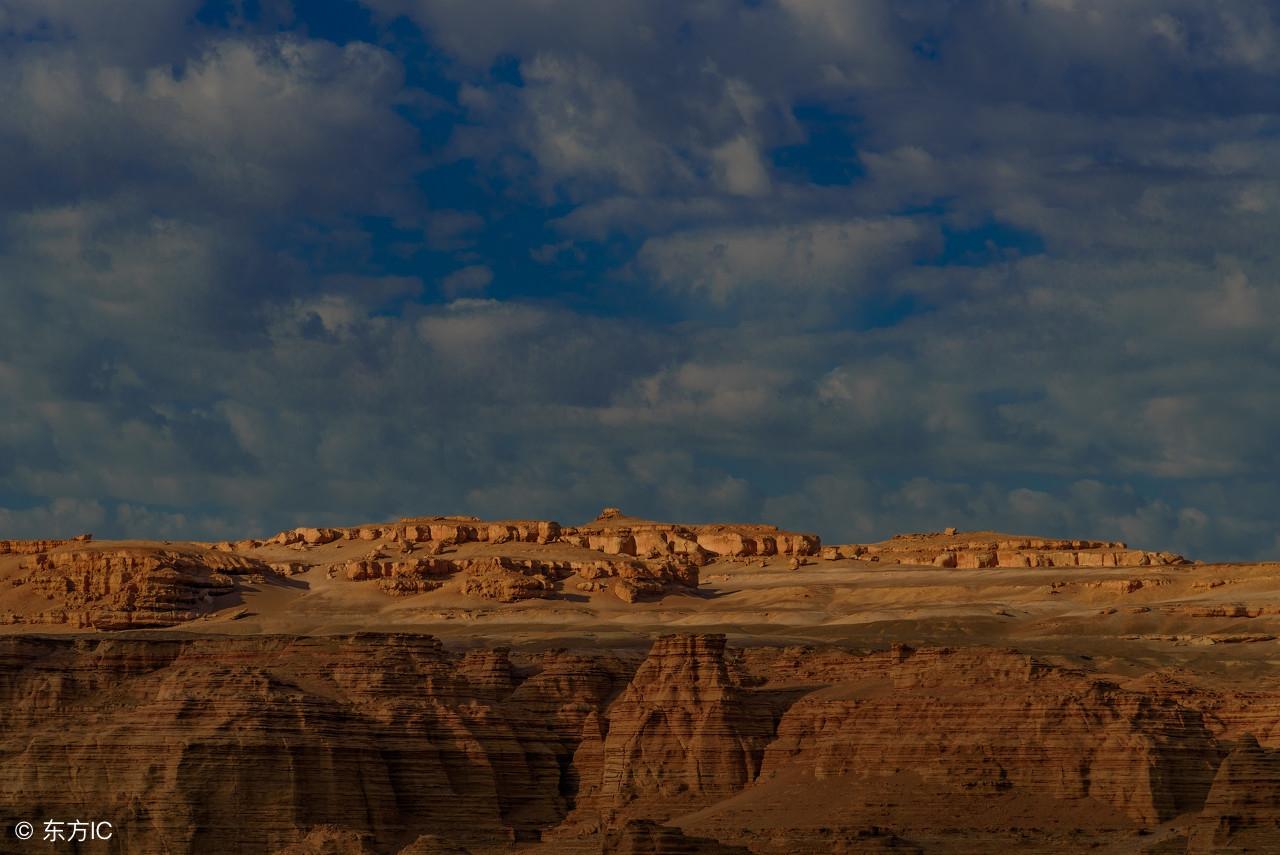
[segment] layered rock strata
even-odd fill
[[[53,608],[26,619],[38,623],[65,623],[102,630],[171,626],[192,620],[215,609],[214,599],[235,591],[235,577],[263,577],[276,572],[259,560],[198,548],[119,547],[102,545],[86,546],[66,545],[32,555],[22,566],[23,575],[12,580],[12,586],[25,587],[54,604]]]
[[[426,835],[502,848],[557,823],[571,806],[570,763],[586,710],[601,709],[626,670],[625,664],[601,655],[586,668],[577,658],[543,657],[516,675],[502,650],[473,655],[465,667],[430,637],[363,635],[322,639],[289,638],[59,641],[27,637],[0,639],[0,759],[7,771],[0,783],[0,818],[96,816],[113,822],[117,835],[99,851],[118,853],[272,852],[302,842],[317,825],[362,839],[374,853],[396,852]]]
[[[1280,812],[1280,754],[1222,729],[1235,700],[1156,679],[1134,687],[1007,650],[894,647],[865,655],[829,648],[730,649],[719,635],[675,635],[657,639],[645,656],[553,651],[517,654],[505,648],[449,650],[427,635],[361,634],[325,637],[0,637],[0,823],[36,816],[93,816],[112,821],[117,833],[104,853],[411,853],[463,847],[475,855],[531,847],[537,852],[819,852],[988,850],[1020,804],[1033,807],[1019,825],[1020,851],[1074,851],[1073,835],[1087,825],[1091,839],[1139,852],[1144,830],[1166,825],[1190,828],[1189,852],[1269,851]],[[1277,698],[1251,696],[1249,721],[1262,724]]]
[[[1244,734],[1217,771],[1202,811],[1192,827],[1187,855],[1231,855],[1280,851],[1280,751],[1264,749],[1252,734]]]
[[[1138,825],[1153,826],[1203,805],[1222,753],[1199,712],[1172,699],[1123,689],[1112,683],[1046,666],[1027,656],[994,651],[950,651],[943,649],[918,652],[883,670],[890,687],[871,695],[854,692],[853,697],[818,693],[803,698],[788,710],[764,758],[762,777],[766,779],[801,765],[816,781],[874,770],[911,773],[927,783],[970,792],[998,793],[1013,789],[1033,791],[1041,797],[1065,801],[1089,799],[1111,805]]]
[[[1059,567],[1130,567],[1175,565],[1190,562],[1175,553],[1131,549],[1121,542],[1055,539],[983,533],[953,533],[902,534],[878,543],[831,546],[822,551],[822,557],[831,560],[851,558],[888,563],[963,569]]]
[[[333,528],[300,528],[282,532],[268,539],[218,543],[214,546],[225,551],[246,551],[266,545],[320,546],[344,540],[380,541],[411,544],[436,543],[451,546],[470,543],[503,544],[566,544],[609,554],[701,564],[720,556],[731,557],[814,555],[820,551],[820,540],[816,535],[783,531],[768,525],[688,525],[653,522],[612,514],[581,526],[563,526],[551,520],[485,521],[472,517],[407,518],[396,523]]]
[[[45,552],[65,544],[66,540],[0,540],[0,555],[31,555]]]
[[[699,575],[697,566],[668,562],[646,562],[635,560],[600,560],[582,561],[486,556],[459,559],[417,558],[389,559],[382,555],[349,562],[345,566],[345,577],[352,581],[377,580],[383,589],[392,595],[408,595],[437,589],[453,576],[460,575],[460,592],[477,598],[506,602],[552,597],[563,587],[560,583],[572,576],[580,577],[574,589],[584,591],[609,590],[626,602],[659,596],[669,591],[692,591],[698,587]]]
[[[658,811],[676,801],[682,809],[736,792],[756,778],[775,727],[774,711],[763,697],[740,686],[731,677],[725,658],[725,638],[717,635],[679,636],[659,638],[621,696],[610,706],[604,718],[588,723],[576,763],[584,777],[580,803],[583,811],[597,813],[607,825],[619,811],[634,815],[637,809]]]

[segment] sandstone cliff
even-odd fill
[[[1187,855],[1231,855],[1280,851],[1280,751],[1263,749],[1252,735],[1244,735],[1217,771],[1202,812],[1192,827]]]
[[[1111,805],[1140,825],[1152,826],[1202,806],[1220,758],[1220,750],[1199,713],[1170,698],[1124,690],[1113,684],[1043,665],[1028,656],[996,651],[951,652],[946,649],[916,652],[897,662],[887,661],[879,674],[844,683],[845,690],[817,692],[803,698],[787,711],[765,756],[762,778],[767,779],[800,766],[817,781],[853,774],[907,772],[928,783],[960,791],[996,793],[1017,788],[1056,800],[1094,800]]]
[[[584,735],[577,765],[599,775],[584,779],[579,803],[584,812],[596,811],[608,825],[615,813],[658,812],[675,800],[682,809],[736,792],[755,779],[775,726],[774,709],[759,696],[735,684],[726,665],[724,636],[681,636],[659,638],[623,693],[606,711],[607,733],[594,720]]]
[[[625,665],[602,656],[586,668],[573,656],[558,664],[553,654],[516,679],[502,650],[460,661],[429,637],[362,635],[342,638],[67,641],[33,638],[0,638],[0,760],[8,771],[0,783],[0,812],[7,817],[92,815],[112,818],[118,833],[106,852],[139,853],[271,852],[301,842],[319,825],[353,834],[375,852],[396,851],[431,833],[460,844],[504,845],[557,823],[570,807],[569,762],[581,731],[583,710],[601,708]]]
[[[1123,840],[1179,816],[1194,826],[1191,852],[1250,851],[1272,844],[1278,808],[1276,757],[1250,740],[1221,741],[1206,724],[1186,687],[1151,685],[1141,691],[1005,650],[896,649],[866,654],[820,649],[730,650],[722,636],[680,635],[658,639],[644,658],[559,651],[514,655],[506,648],[452,651],[426,636],[361,634],[334,638],[0,638],[0,819],[88,814],[111,819],[118,837],[102,851],[117,853],[412,853],[466,849],[473,853],[507,851],[513,842],[544,852],[693,852],[953,851],[955,840],[997,839],[1010,806],[1030,805],[1021,833],[1029,851],[1066,851],[1074,846],[1050,817],[1092,828],[1093,840]],[[939,809],[951,799],[971,806],[972,816],[946,819],[953,831],[941,831]]]
[[[964,569],[1044,567],[1129,567],[1185,564],[1187,559],[1173,553],[1131,549],[1123,542],[1032,537],[985,532],[948,532],[896,535],[888,540],[869,544],[850,544],[827,547],[821,554],[828,559],[853,558],[876,562]]]
[[[15,587],[21,587],[50,604],[46,610],[25,617],[31,623],[65,623],[102,630],[170,626],[192,620],[217,608],[216,599],[235,591],[235,577],[263,578],[276,572],[259,560],[196,547],[117,546],[76,544],[59,546],[31,554],[20,567],[21,574],[10,582]]]
[[[775,526],[754,524],[734,525],[719,524],[693,525],[656,522],[627,517],[611,508],[609,512],[593,522],[578,526],[563,526],[552,520],[486,521],[473,517],[423,517],[402,519],[398,522],[337,528],[300,528],[282,532],[264,541],[251,540],[219,543],[218,548],[229,551],[251,550],[265,544],[318,546],[344,540],[383,541],[394,543],[438,543],[450,546],[469,543],[506,544],[536,544],[567,543],[607,554],[701,562],[720,555],[732,557],[817,554],[821,542],[816,535],[782,531]]]

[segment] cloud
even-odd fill
[[[881,540],[902,530],[935,531],[951,525],[963,530],[991,530],[992,520],[1000,520],[1000,532],[1076,538],[1079,532],[1092,532],[1091,537],[1124,541],[1133,547],[1175,551],[1192,558],[1233,556],[1259,542],[1274,546],[1262,517],[1238,518],[1216,503],[1207,511],[1177,498],[1171,500],[1150,496],[1129,484],[1110,484],[1088,479],[1064,482],[1050,489],[1010,488],[994,482],[954,482],[921,477],[888,488],[863,479],[856,469],[816,476],[803,483],[803,489],[767,500],[766,511],[774,519],[822,524],[828,530],[840,530],[862,542]]]
[[[84,57],[73,48],[25,49],[0,65],[0,83],[10,94],[10,109],[0,121],[0,139],[9,153],[0,177],[6,207],[66,204],[88,197],[140,196],[171,211],[199,204],[206,211],[272,213],[307,206],[321,214],[355,206],[387,209],[404,196],[394,183],[406,175],[404,164],[413,156],[413,131],[392,109],[403,79],[399,62],[387,52],[357,41],[345,47],[286,36],[274,38],[223,38],[206,43],[182,62],[137,69]]]
[[[60,498],[44,504],[29,508],[13,509],[0,507],[0,530],[5,538],[49,538],[57,536],[67,537],[74,533],[91,532],[105,521],[107,515],[99,502]]]
[[[75,44],[81,53],[94,55],[95,60],[127,65],[146,64],[179,58],[194,40],[184,24],[199,7],[199,0],[141,0],[115,8],[87,0],[7,0],[0,8],[0,39],[30,45],[34,43]]]
[[[469,265],[450,273],[442,282],[442,290],[449,296],[456,297],[464,294],[484,292],[492,282],[494,275],[492,269],[485,265]]]
[[[691,175],[686,164],[646,128],[646,118],[631,88],[624,81],[609,78],[591,61],[543,55],[533,58],[523,71],[527,82],[522,106],[526,133],[543,181],[572,184],[599,182],[625,192],[642,193],[656,189],[664,182],[689,180]]]
[[[702,295],[722,303],[741,292],[767,290],[775,299],[802,298],[806,293],[854,290],[864,287],[869,276],[906,261],[926,244],[930,236],[924,226],[905,217],[800,223],[783,226],[689,230],[647,241],[637,255],[637,264],[662,287]]]
[[[739,136],[714,149],[713,156],[716,166],[718,182],[730,194],[742,196],[759,196],[767,194],[770,188],[770,179],[757,145],[746,136]]]
[[[282,527],[436,511],[586,517],[608,503],[645,515],[776,520],[842,541],[949,524],[1125,539],[1214,558],[1273,551],[1279,354],[1274,240],[1280,197],[1275,9],[1268,2],[929,2],[618,3],[605,16],[579,0],[448,2],[372,0],[372,30],[324,40],[307,4],[251,9],[222,22],[182,4],[142,4],[104,14],[100,3],[4,3],[0,85],[10,97],[0,130],[0,391],[10,406],[0,427],[0,523],[15,531],[223,536]]]

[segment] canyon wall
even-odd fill
[[[327,637],[2,637],[0,655],[0,820],[89,817],[112,821],[117,835],[98,851],[118,853],[494,852],[525,848],[542,852],[702,852],[863,851],[914,846],[938,825],[939,792],[998,806],[1017,796],[1097,817],[1098,833],[1124,840],[1165,823],[1185,821],[1190,836],[1173,838],[1176,851],[1215,852],[1272,840],[1280,805],[1280,756],[1207,720],[1185,688],[1131,690],[1099,677],[1006,650],[895,649],[864,654],[822,648],[734,650],[719,635],[675,635],[657,639],[647,654],[557,651],[514,653],[506,648],[450,650],[428,635],[358,634]],[[799,805],[767,836],[757,837],[715,812],[756,797],[776,811],[779,787],[799,780],[815,794],[830,786],[863,799],[910,781],[889,829],[827,815],[806,824]],[[1274,727],[1280,706],[1253,699],[1252,722]],[[1026,832],[1050,851],[1064,843],[1048,825]],[[702,827],[680,831],[681,816],[702,817]],[[935,840],[927,851],[952,851]]]

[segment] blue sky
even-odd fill
[[[309,524],[447,512],[588,519],[604,504],[671,519],[776,521],[843,542],[948,525],[1111,538],[1213,558],[1276,556],[1279,483],[1275,237],[1280,198],[1280,3],[1080,0],[712,0],[599,4],[578,0],[323,0],[319,2],[0,0],[0,396],[0,535],[221,537]]]

